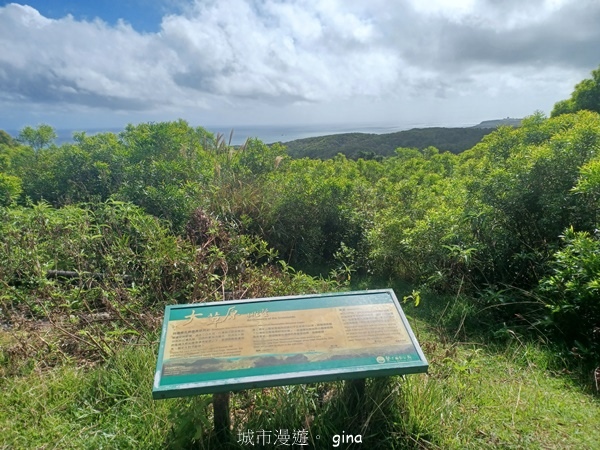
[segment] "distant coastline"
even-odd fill
[[[227,142],[233,130],[231,145],[241,145],[249,138],[257,138],[268,144],[279,142],[284,143],[300,139],[348,133],[382,134],[393,133],[418,128],[447,127],[463,127],[467,128],[474,127],[484,128],[497,126],[505,121],[511,121],[511,125],[522,119],[487,120],[478,124],[446,125],[435,123],[408,123],[399,125],[385,124],[325,124],[295,125],[256,125],[226,126],[220,125],[209,126],[199,125],[215,134],[222,134]],[[107,132],[118,133],[124,130],[126,125],[120,128],[116,127],[97,128],[55,129],[58,136],[56,140],[56,145],[73,142],[73,133],[83,131],[90,135]],[[18,136],[20,130],[4,130],[14,137]]]
[[[310,124],[312,125],[260,125],[226,126],[222,125],[208,126],[200,125],[211,133],[223,135],[227,143],[233,130],[231,145],[241,145],[249,138],[257,138],[268,144],[279,142],[287,142],[299,139],[352,132],[379,134],[390,133],[407,129],[417,126],[429,126],[422,124],[411,124],[406,126],[376,125]],[[122,128],[113,127],[99,128],[55,129],[58,136],[56,140],[57,145],[73,142],[73,133],[83,131],[90,135],[107,132],[114,133],[119,133],[125,129],[125,124]],[[18,136],[20,130],[4,130],[14,137]]]

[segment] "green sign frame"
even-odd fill
[[[223,393],[246,389],[427,372],[428,363],[392,289],[266,298],[166,306],[152,393],[154,400],[203,394]]]

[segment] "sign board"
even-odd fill
[[[391,289],[384,290],[256,299],[166,306],[152,396],[157,399],[199,394],[229,392],[244,389],[337,380],[426,372],[428,365],[394,293]]]

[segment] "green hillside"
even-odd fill
[[[341,153],[349,158],[356,159],[361,157],[365,159],[372,158],[376,155],[387,156],[392,156],[398,147],[423,149],[432,146],[442,151],[447,151],[457,154],[474,146],[486,135],[492,132],[495,128],[453,128],[433,127],[431,128],[417,128],[393,133],[383,134],[348,133],[301,139],[296,140],[285,143],[289,155],[294,158],[300,158],[305,157],[327,159]]]
[[[474,126],[473,128],[496,128],[500,126],[511,126],[516,127],[520,126],[522,119],[506,118],[505,119],[491,120],[482,121],[480,124]]]

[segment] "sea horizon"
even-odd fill
[[[267,144],[279,142],[285,143],[299,139],[348,133],[383,134],[392,133],[417,128],[442,127],[470,127],[476,124],[453,125],[434,123],[406,123],[400,125],[388,124],[318,124],[296,125],[242,125],[234,126],[216,125],[200,126],[215,135],[222,135],[225,141],[233,145],[242,145],[248,138],[256,138]],[[57,135],[55,142],[59,146],[65,143],[74,142],[73,134],[77,132],[84,132],[89,135],[108,132],[117,134],[123,131],[126,126],[121,127],[69,128],[55,128]],[[4,130],[14,138],[18,136],[20,130]]]

